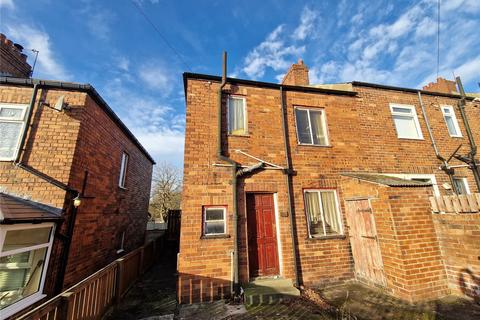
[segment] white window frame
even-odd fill
[[[464,186],[466,193],[467,194],[471,194],[467,178],[463,177],[456,177],[454,176],[453,178],[454,180],[458,180],[462,182]]]
[[[411,105],[401,104],[391,103],[389,104],[391,113],[394,126],[397,133],[397,137],[400,139],[419,140],[424,140],[423,135],[418,118],[418,115],[417,115],[415,106]],[[402,137],[399,132],[395,122],[395,116],[411,116],[413,118],[414,124],[416,128],[417,133],[417,137],[416,138],[408,137]],[[394,109],[395,108],[409,109],[412,113],[410,115],[403,113],[395,112]]]
[[[318,146],[330,146],[328,127],[327,126],[326,113],[325,108],[305,107],[299,106],[295,106],[294,108],[295,128],[297,136],[297,142],[299,145]],[[325,144],[316,144],[314,143],[312,127],[310,115],[310,110],[316,111],[320,111],[321,113],[321,119],[324,130],[324,134],[326,142]],[[309,126],[310,136],[312,143],[305,143],[300,141],[300,138],[298,130],[296,111],[297,109],[299,110],[303,110],[307,111]]]
[[[203,229],[202,231],[202,235],[206,237],[213,236],[222,235],[226,235],[227,233],[227,213],[226,206],[204,206],[203,209],[203,221],[202,225]],[[207,233],[206,230],[206,226],[207,222],[206,217],[206,211],[210,209],[214,209],[216,210],[221,209],[223,212],[223,219],[219,220],[209,220],[209,222],[215,221],[213,222],[222,221],[223,221],[224,227],[224,232],[222,233]]]
[[[227,99],[227,114],[228,134],[231,135],[237,136],[248,135],[249,133],[248,128],[248,124],[247,105],[245,96],[229,95]],[[242,133],[233,133],[232,134],[229,113],[230,115],[230,99],[235,99],[242,100],[243,102],[244,125],[244,132]]]
[[[440,192],[435,175],[433,174],[414,174],[400,173],[402,174],[394,173],[382,173],[382,175],[390,176],[408,180],[419,179],[430,179],[434,193],[435,196],[440,196]]]
[[[129,162],[129,154],[125,152],[122,153],[122,154],[120,170],[119,180],[118,184],[120,188],[124,189],[126,188],[126,184],[127,174]]]
[[[307,222],[308,237],[313,239],[318,238],[325,238],[343,236],[344,234],[344,229],[343,225],[341,209],[338,198],[337,189],[303,189],[304,203],[304,211],[306,216]],[[332,192],[334,193],[336,209],[337,209],[337,216],[339,223],[341,233],[337,234],[332,234],[326,235],[325,220],[323,212],[323,208],[320,195],[318,195],[322,192]],[[305,195],[308,192],[316,192],[319,197],[320,208],[324,232],[323,235],[312,235],[310,228],[310,220],[308,212],[307,214]]]
[[[40,224],[26,224],[4,225],[0,225],[0,257],[6,256],[23,252],[36,250],[47,247],[47,249],[39,287],[37,292],[14,303],[5,308],[0,311],[0,320],[5,319],[37,302],[47,296],[43,292],[51,251],[56,227],[54,223],[42,223]],[[7,231],[16,230],[21,230],[42,228],[51,227],[49,242],[29,247],[25,247],[8,251],[2,252],[4,242]]]
[[[448,132],[451,137],[463,137],[459,126],[453,106],[449,105],[442,105],[441,108],[442,112]],[[450,116],[452,118],[455,129],[456,130],[458,134],[456,135],[452,134],[449,129],[448,126],[446,118],[448,116]],[[447,115],[444,111],[448,109],[451,112]]]
[[[22,113],[21,117],[19,119],[15,119],[4,117],[0,117],[0,122],[17,123],[22,123],[21,132],[18,137],[16,144],[15,151],[12,157],[0,157],[0,161],[10,161],[15,160],[18,155],[20,151],[19,149],[20,147],[20,142],[22,139],[25,128],[26,122],[25,116],[26,114],[28,109],[28,105],[22,104],[14,104],[0,103],[0,109],[6,108],[7,109],[19,109],[19,108],[23,110]]]

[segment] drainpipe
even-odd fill
[[[22,155],[22,151],[24,147],[26,141],[26,137],[29,129],[35,103],[38,90],[39,86],[36,82],[34,85],[32,94],[28,110],[27,120],[24,127],[22,136],[19,147],[18,152],[14,161],[15,166],[16,165],[20,164],[20,160]]]
[[[217,142],[217,158],[222,161],[228,162],[231,166],[232,174],[232,191],[233,213],[233,231],[234,241],[233,260],[234,280],[233,287],[235,295],[239,295],[240,290],[239,289],[238,264],[238,220],[237,197],[237,168],[238,166],[236,162],[228,157],[224,156],[222,152],[222,93],[227,81],[226,77],[227,69],[227,54],[224,50],[223,55],[222,80],[218,92],[218,103],[217,116],[218,120],[217,127],[217,133],[218,137]]]
[[[426,124],[427,130],[432,144],[431,144],[434,150],[436,156],[442,163],[441,169],[448,175],[452,188],[456,195],[458,192],[456,189],[453,178],[453,171],[448,165],[448,161],[440,155],[438,148],[434,139],[429,120],[427,116],[425,107],[423,103],[422,97],[420,91],[418,91],[418,96],[419,102],[421,107],[424,120]]]
[[[286,160],[286,167],[284,171],[287,188],[287,193],[288,205],[290,213],[289,215],[290,219],[290,230],[292,241],[292,250],[294,266],[295,284],[297,288],[301,285],[299,278],[297,256],[297,250],[295,242],[295,236],[294,219],[293,196],[291,192],[292,187],[291,176],[293,175],[293,171],[291,167],[291,163],[289,155],[289,149],[287,128],[288,128],[286,117],[286,105],[285,101],[284,96],[283,86],[281,84],[280,89],[280,93],[282,112],[282,127],[284,139],[284,144]]]
[[[471,131],[465,111],[466,100],[466,96],[460,77],[456,77],[456,82],[461,95],[461,98],[458,103],[458,107],[462,118],[467,135],[469,140],[470,148],[469,156],[470,160],[468,164],[470,165],[469,167],[473,172],[478,191],[480,191],[480,174],[478,170],[478,166],[475,158],[477,151],[477,147],[475,143],[474,138]]]

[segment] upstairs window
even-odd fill
[[[226,234],[226,208],[222,206],[211,206],[213,207],[207,206],[209,207],[204,207],[203,218],[204,222],[203,233],[206,236],[218,235],[222,235]]]
[[[123,152],[121,162],[120,170],[119,183],[119,187],[124,188],[125,188],[126,183],[126,179],[128,166],[129,156],[127,153]]]
[[[295,110],[295,115],[297,132],[298,140],[300,144],[312,145],[327,146],[328,144],[328,140],[326,127],[325,112],[323,109],[316,109],[300,108],[298,106]]]
[[[0,161],[2,160],[7,161],[14,160],[18,154],[20,145],[19,147],[25,124],[25,119],[27,107],[26,105],[5,104],[0,104]]]
[[[234,135],[246,135],[247,133],[246,106],[245,98],[241,97],[234,96],[230,96],[228,99],[228,133]]]
[[[456,192],[459,194],[470,194],[470,191],[467,180],[466,178],[454,177],[453,180],[453,182],[455,186]]]
[[[441,108],[447,127],[449,133],[451,137],[462,137],[456,116],[454,110],[452,106],[442,106]]]
[[[339,235],[343,234],[342,224],[337,202],[337,198],[335,190],[307,190],[304,192],[305,202],[305,210],[307,215],[309,236],[312,237],[321,237],[333,235]]]
[[[396,129],[398,138],[409,139],[423,139],[423,136],[421,130],[416,112],[414,106],[408,105],[390,104],[391,111],[394,122]]]

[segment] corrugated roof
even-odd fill
[[[56,208],[36,202],[0,192],[0,224],[6,224],[28,222],[34,222],[53,221],[62,219],[62,209]]]
[[[396,177],[389,176],[381,174],[371,173],[359,173],[354,172],[350,173],[342,173],[341,175],[366,181],[370,182],[384,185],[392,187],[421,187],[432,186],[432,182],[426,182],[414,180],[409,180]]]

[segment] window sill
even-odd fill
[[[462,139],[463,137],[464,136],[460,136],[450,135],[451,139],[452,138]]]
[[[323,145],[311,144],[297,143],[298,146],[307,147],[314,147],[327,148],[331,148],[334,146],[330,145]]]
[[[229,134],[226,136],[231,137],[240,137],[245,138],[249,138],[252,136],[249,134]]]
[[[306,238],[307,241],[323,240],[338,239],[346,239],[346,235],[330,235],[326,236],[314,236]]]
[[[38,292],[24,298],[9,306],[1,310],[0,320],[1,319],[5,319],[19,312],[46,297],[46,294],[43,294]]]
[[[226,239],[230,238],[230,235],[228,234],[220,234],[218,235],[203,235],[199,238],[202,240],[217,239]]]
[[[414,141],[423,141],[426,139],[422,138],[410,138],[396,137],[401,140]]]

